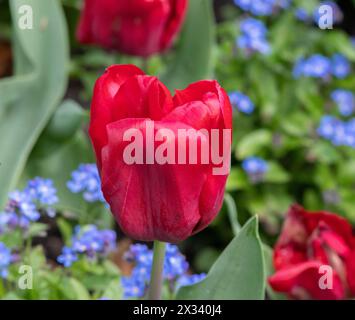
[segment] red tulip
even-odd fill
[[[308,212],[298,205],[293,205],[290,209],[286,218],[283,229],[274,250],[274,259],[275,274],[269,278],[269,282],[274,290],[285,293],[291,298],[300,299],[342,299],[355,296],[355,238],[353,234],[351,225],[343,218],[334,214],[322,211],[318,212]]]
[[[230,147],[231,137],[227,135],[227,146],[223,145],[222,133],[218,137],[218,146],[216,151],[211,145],[211,152],[208,156],[208,163],[203,163],[202,158],[203,145],[207,140],[205,135],[197,137],[189,136],[186,149],[186,159],[192,159],[194,155],[190,149],[196,142],[197,156],[194,163],[180,163],[179,152],[174,153],[170,159],[174,163],[158,163],[152,156],[157,156],[159,147],[164,144],[178,152],[181,141],[179,134],[185,130],[207,130],[208,133],[216,131],[230,132],[232,124],[232,112],[228,96],[216,81],[199,81],[176,93],[173,98],[165,86],[157,78],[145,75],[140,69],[131,65],[116,65],[107,69],[106,73],[99,78],[95,86],[91,110],[90,136],[95,150],[99,172],[101,176],[103,193],[116,219],[124,232],[132,238],[145,241],[156,240],[171,242],[181,241],[205,228],[216,216],[222,205],[226,180],[229,172],[229,161],[227,171],[215,175],[212,150],[217,153],[227,155],[230,160]],[[131,153],[133,157],[141,157],[141,162],[127,163],[126,157],[128,145],[132,145],[132,140],[127,141],[124,136],[133,129],[142,136],[142,150]],[[156,139],[163,130],[171,132],[163,139]],[[212,145],[212,138],[207,144]],[[156,153],[151,153],[150,146]]]
[[[77,33],[77,37],[80,42],[86,44],[96,44],[105,48],[116,50],[129,54],[146,57],[155,53],[162,52],[170,47],[183,22],[187,10],[188,0],[85,0],[85,4],[82,11]]]

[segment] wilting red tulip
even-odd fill
[[[105,48],[116,50],[129,54],[146,57],[152,54],[160,52],[170,47],[183,22],[187,10],[188,0],[85,0],[77,32],[77,37],[80,42],[86,44],[96,44]]]
[[[145,75],[140,69],[131,65],[116,65],[107,69],[106,73],[99,78],[95,86],[91,112],[90,135],[96,154],[99,171],[101,176],[103,193],[116,219],[125,233],[135,239],[148,241],[155,240],[178,242],[205,228],[215,217],[222,205],[226,180],[229,173],[232,113],[228,96],[216,81],[202,81],[192,84],[186,89],[177,91],[173,98],[169,91],[157,78]],[[139,146],[132,151],[132,145]]]
[[[351,225],[343,218],[334,214],[322,211],[318,212],[308,212],[298,205],[293,205],[289,210],[282,232],[274,251],[274,265],[276,272],[268,281],[274,290],[285,293],[291,298],[298,299],[343,299],[355,296],[355,238],[353,234]]]

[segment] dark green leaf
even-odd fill
[[[189,2],[189,8],[185,24],[181,35],[180,46],[177,51],[174,61],[170,61],[170,66],[167,71],[162,77],[163,82],[168,86],[170,90],[174,90],[175,88],[182,89],[193,82],[207,78],[211,76],[212,62],[212,55],[214,44],[214,20],[212,4],[212,0],[194,0]]]
[[[1,96],[0,105],[0,146],[1,153],[0,160],[0,207],[4,206],[7,199],[8,192],[15,188],[33,146],[49,120],[64,93],[67,81],[68,45],[66,25],[60,4],[56,0],[48,1],[26,0],[11,0],[10,5],[13,21],[15,69],[15,74],[12,78],[1,80],[0,85]],[[18,22],[18,8],[22,5],[30,5],[34,13],[33,29],[20,30]]]
[[[177,299],[264,299],[265,285],[265,278],[264,261],[262,247],[258,232],[258,221],[257,217],[253,217],[245,224],[241,230],[222,253],[210,270],[205,280],[192,286],[181,287],[177,295]]]

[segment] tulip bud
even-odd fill
[[[127,54],[145,57],[161,52],[169,48],[180,29],[187,11],[188,0],[98,0],[85,0],[77,32],[78,41],[84,44],[95,44],[107,49],[116,50]]]
[[[229,173],[232,118],[232,111],[228,96],[216,81],[199,81],[180,91],[172,97],[169,91],[157,78],[145,75],[140,69],[131,65],[118,65],[110,67],[96,82],[91,109],[91,118],[89,131],[96,155],[98,167],[101,176],[103,193],[111,208],[113,214],[124,232],[134,239],[147,241],[156,240],[171,242],[181,241],[205,228],[216,216],[222,205],[226,180]]]

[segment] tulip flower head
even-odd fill
[[[290,297],[296,299],[344,299],[355,296],[355,237],[352,232],[352,227],[345,219],[335,214],[323,211],[315,212],[309,212],[297,205],[290,208],[281,234],[275,247],[273,259],[276,272],[269,278],[269,282],[274,290],[285,293]]]
[[[173,98],[165,86],[157,78],[145,75],[140,69],[131,65],[116,65],[107,69],[106,73],[99,78],[95,86],[91,112],[91,118],[89,131],[96,155],[98,168],[101,179],[103,194],[122,230],[132,238],[145,241],[158,240],[174,243],[183,240],[205,228],[216,216],[222,205],[226,180],[229,173],[231,140],[232,110],[228,96],[216,81],[199,81],[176,93]]]
[[[77,31],[77,37],[79,41],[84,44],[95,44],[107,49],[116,50],[127,54],[145,57],[161,52],[169,48],[181,28],[187,10],[188,0],[85,0],[80,19]]]

